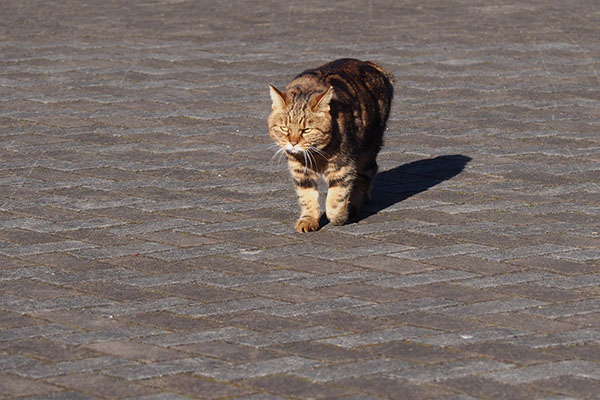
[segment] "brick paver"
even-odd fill
[[[600,4],[594,1],[436,1],[432,0],[319,2],[243,1],[106,1],[98,2],[21,0],[0,3],[0,399],[185,399],[273,400],[278,399],[595,399],[600,391]],[[289,175],[265,130],[270,106],[268,83],[283,87],[296,73],[342,56],[377,61],[396,76],[395,97],[372,199],[355,223],[301,235],[293,229],[298,207]]]

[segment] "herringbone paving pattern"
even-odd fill
[[[158,1],[48,2],[25,0],[0,5],[0,398],[55,399],[225,399],[248,400],[303,399],[371,400],[376,399],[597,399],[600,392],[600,8],[595,1],[385,1],[301,2],[257,1]],[[298,208],[285,164],[276,158],[265,128],[270,105],[267,84],[283,86],[297,73],[340,56],[374,60],[395,73],[396,94],[372,201],[354,223],[301,235],[292,229]]]

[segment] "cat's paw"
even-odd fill
[[[344,225],[347,221],[349,217],[349,207],[340,208],[336,209],[328,209],[326,213],[327,217],[331,224],[337,226]]]
[[[346,215],[340,215],[333,217],[329,218],[330,221],[332,225],[336,226],[340,226],[345,224],[347,222],[348,218],[348,214],[344,214]]]
[[[295,228],[298,232],[302,233],[314,231],[318,230],[319,226],[319,220],[311,217],[303,217],[299,219],[298,219],[296,223]]]
[[[336,202],[330,199],[338,194],[330,195],[331,189],[328,194],[326,208],[326,215],[331,224],[337,226],[344,225],[347,221],[349,217],[350,205],[348,201],[342,202]]]

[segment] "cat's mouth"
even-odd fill
[[[299,154],[305,152],[305,149],[302,148],[296,145],[292,145],[291,143],[288,143],[284,148],[285,151],[290,154]]]

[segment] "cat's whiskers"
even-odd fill
[[[321,156],[325,158],[329,158],[329,155],[325,152],[324,151],[317,148],[313,146],[311,146],[309,150],[310,151],[312,151]]]
[[[281,149],[277,151],[278,155],[278,163],[280,163],[284,160],[286,159],[286,153],[285,149]]]
[[[303,150],[303,151],[306,155],[306,160],[307,158],[310,168],[314,171],[316,171],[317,165],[318,165],[314,156],[311,152],[311,148]]]
[[[308,150],[306,151],[308,159],[310,160],[311,168],[311,169],[316,170],[316,168],[315,168],[317,164],[316,160],[310,151],[311,150]]]
[[[279,148],[273,155],[270,160],[269,164],[269,168],[273,170],[273,164],[277,165],[281,164],[281,161],[285,154],[285,149],[281,148]],[[277,144],[276,147],[278,147]]]
[[[280,145],[276,143],[275,143],[268,145],[266,148],[266,150],[270,151],[272,150],[276,150],[274,156],[275,156],[282,150]],[[272,161],[274,157],[270,160]]]
[[[304,164],[305,168],[304,169],[306,174],[308,172],[309,162],[311,163],[311,167],[310,167],[312,170],[312,163],[308,157],[307,156],[308,152],[302,149],[301,152],[304,158]]]

